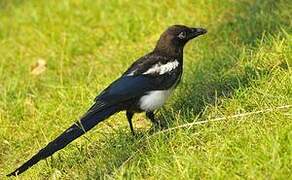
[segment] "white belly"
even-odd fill
[[[168,89],[170,90],[163,90],[151,91],[146,95],[142,96],[139,101],[140,107],[142,110],[147,111],[152,111],[161,107],[165,102],[171,93],[172,91],[172,89]]]

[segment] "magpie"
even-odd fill
[[[35,164],[67,146],[71,142],[91,129],[96,125],[114,114],[121,111],[126,111],[126,116],[132,133],[134,134],[134,130],[132,122],[132,118],[135,113],[146,112],[146,117],[150,119],[154,125],[159,125],[159,124],[154,115],[154,111],[162,106],[181,80],[183,68],[183,50],[186,43],[196,37],[205,34],[207,30],[200,28],[193,28],[182,25],[174,25],[169,27],[162,33],[153,51],[140,58],[136,61],[116,80],[112,83],[97,96],[94,103],[84,115],[76,122],[55,139],[48,144],[30,159],[14,171],[6,176],[15,176],[22,173]]]

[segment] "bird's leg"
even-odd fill
[[[159,122],[156,120],[154,116],[155,116],[153,112],[154,111],[147,111],[146,113],[146,117],[150,119],[152,123],[156,126],[158,125],[159,127]]]
[[[134,113],[127,111],[126,114],[129,124],[132,134],[135,135],[134,128],[133,130],[132,118],[134,114]]]

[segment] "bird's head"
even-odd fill
[[[182,25],[175,25],[171,26],[161,35],[159,40],[158,41],[155,49],[158,50],[165,50],[169,51],[170,54],[175,48],[176,51],[181,49],[182,50],[186,43],[192,39],[199,36],[204,34],[207,33],[207,30],[202,28],[195,28],[189,27]]]

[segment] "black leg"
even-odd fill
[[[130,127],[132,134],[135,135],[134,128],[133,130],[132,118],[134,114],[134,113],[127,111],[126,114]]]
[[[149,111],[147,112],[146,113],[146,117],[149,118],[154,125],[159,125],[159,124],[155,119],[153,111]]]

